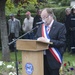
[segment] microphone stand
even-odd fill
[[[14,43],[19,39],[23,37],[29,33],[30,33],[35,30],[35,29],[39,27],[40,26],[36,26],[36,27],[24,34],[16,39],[15,39],[9,43],[7,44],[10,45]],[[17,51],[15,46],[15,54],[16,66],[16,71],[17,75],[18,75],[18,68],[17,55]]]

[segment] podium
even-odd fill
[[[35,40],[31,40],[25,39],[27,40],[23,39],[20,39],[16,41],[16,46],[17,50],[23,51],[22,52],[22,75],[44,75],[44,66],[43,61],[44,63],[43,56],[43,50],[48,49],[48,45],[49,43],[39,41]]]

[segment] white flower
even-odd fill
[[[14,64],[14,62],[11,63]]]
[[[7,65],[7,68],[12,68],[14,66],[10,65]]]
[[[16,72],[12,72],[15,74],[13,75],[17,75]]]
[[[0,61],[0,66],[2,66],[3,62],[4,61]]]
[[[9,75],[13,75],[12,71],[11,73],[10,71]]]
[[[9,75],[18,75],[14,72],[10,72]]]

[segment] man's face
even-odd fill
[[[41,17],[42,19],[45,24],[45,25],[49,25],[52,19],[50,15],[48,14],[46,10],[43,10],[41,13]]]
[[[28,14],[26,16],[28,20],[30,17],[30,15]]]
[[[67,10],[66,13],[66,15],[68,15],[72,12],[68,10]]]
[[[37,10],[37,15],[40,15],[41,14],[41,10]]]
[[[13,21],[14,17],[15,16],[10,16],[10,20],[11,18]]]

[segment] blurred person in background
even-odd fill
[[[26,17],[23,22],[22,29],[24,33],[28,33],[27,32],[32,30],[33,26],[33,21],[34,19],[31,15],[30,11],[28,11],[25,13]],[[33,39],[33,33],[31,32],[27,34],[24,36],[24,39]]]
[[[14,14],[10,14],[10,19],[8,21],[9,34],[9,42],[13,41],[13,40],[18,38],[19,37],[19,33],[21,28],[21,25],[20,20],[19,20],[16,18],[15,18]],[[9,46],[9,47],[12,53],[14,50],[14,43]]]
[[[70,23],[69,29],[70,31],[70,42],[71,52],[72,54],[75,53],[75,5],[74,5],[71,10],[71,15],[69,23]]]
[[[69,28],[70,24],[69,21],[70,23],[71,13],[71,7],[70,9],[69,7],[65,9],[65,24],[67,32],[66,35],[66,48],[68,52],[71,52],[70,41],[70,29]]]
[[[35,18],[34,16],[33,27],[34,28],[42,23],[39,24],[37,23],[42,22],[41,15],[40,17],[41,11],[39,8],[37,8]],[[33,33],[34,33],[34,38],[37,31],[38,27],[37,29],[35,29]]]

